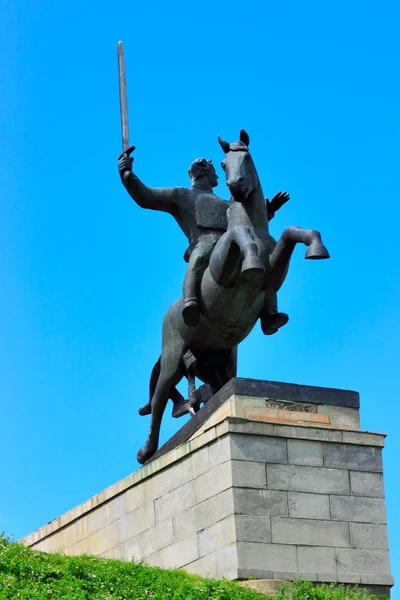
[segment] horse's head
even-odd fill
[[[252,192],[258,187],[259,183],[258,178],[254,164],[248,149],[250,140],[248,135],[244,130],[240,130],[240,140],[231,144],[218,136],[218,140],[226,156],[221,164],[226,176],[226,183],[231,193],[234,200],[242,202],[247,200]]]

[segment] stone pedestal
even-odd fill
[[[68,554],[90,553],[106,557],[144,559],[150,564],[166,568],[180,568],[209,577],[236,579],[294,579],[301,576],[312,581],[367,585],[387,595],[393,582],[390,572],[381,456],[385,435],[360,430],[358,393],[346,391],[234,378],[141,469],[23,539],[31,547],[46,551],[61,550]]]

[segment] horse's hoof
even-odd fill
[[[266,275],[265,267],[263,263],[259,257],[255,256],[245,260],[242,265],[242,278],[247,282],[251,283],[256,286],[260,286],[264,283]]]
[[[148,448],[146,447],[148,446],[142,446],[138,452],[137,457],[138,462],[143,465],[154,454],[156,450],[153,451]]]
[[[247,269],[242,275],[242,280],[256,288],[260,288],[264,285],[266,276],[265,270],[257,269]]]
[[[178,403],[174,403],[172,413],[172,417],[177,418],[178,418],[185,415],[189,413],[190,404],[188,401],[184,400],[183,401]]]
[[[243,275],[246,271],[260,270],[264,272],[265,272],[265,268],[264,264],[258,256],[254,255],[248,257],[243,261],[241,270]]]
[[[140,407],[138,411],[139,415],[143,416],[150,415],[151,413],[151,402],[149,402]]]
[[[193,302],[188,302],[184,307],[182,311],[182,316],[184,321],[187,326],[191,327],[195,327],[199,324],[200,316],[200,309],[197,303]]]
[[[316,241],[311,243],[305,254],[305,258],[308,259],[318,260],[330,258],[330,254],[324,245],[320,241]]]

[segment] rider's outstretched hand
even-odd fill
[[[280,209],[282,205],[290,199],[290,195],[286,192],[279,192],[273,196],[272,200],[266,199],[266,205],[268,218],[269,222],[275,215],[275,212]]]
[[[272,209],[275,211],[279,209],[285,203],[290,199],[290,195],[286,192],[277,192],[279,193],[275,194],[270,202]]]

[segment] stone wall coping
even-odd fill
[[[250,419],[246,417],[239,417],[227,416],[221,424],[228,421],[228,431],[234,433],[243,433],[251,435],[256,435],[314,440],[327,442],[384,447],[384,440],[387,434],[383,433],[356,429],[352,430],[338,427],[332,428],[328,426],[323,426],[292,423],[271,423]],[[206,429],[205,434],[210,430]]]
[[[236,433],[261,436],[282,437],[290,439],[315,440],[330,443],[339,443],[383,447],[385,434],[356,430],[329,429],[328,427],[312,427],[307,425],[293,424],[277,424],[253,421],[246,418],[228,416],[221,422],[211,427],[195,438],[175,448],[109,487],[25,537],[21,541],[28,545],[32,545],[66,527],[83,516],[135,486],[144,480],[149,478],[201,448],[226,435]]]

